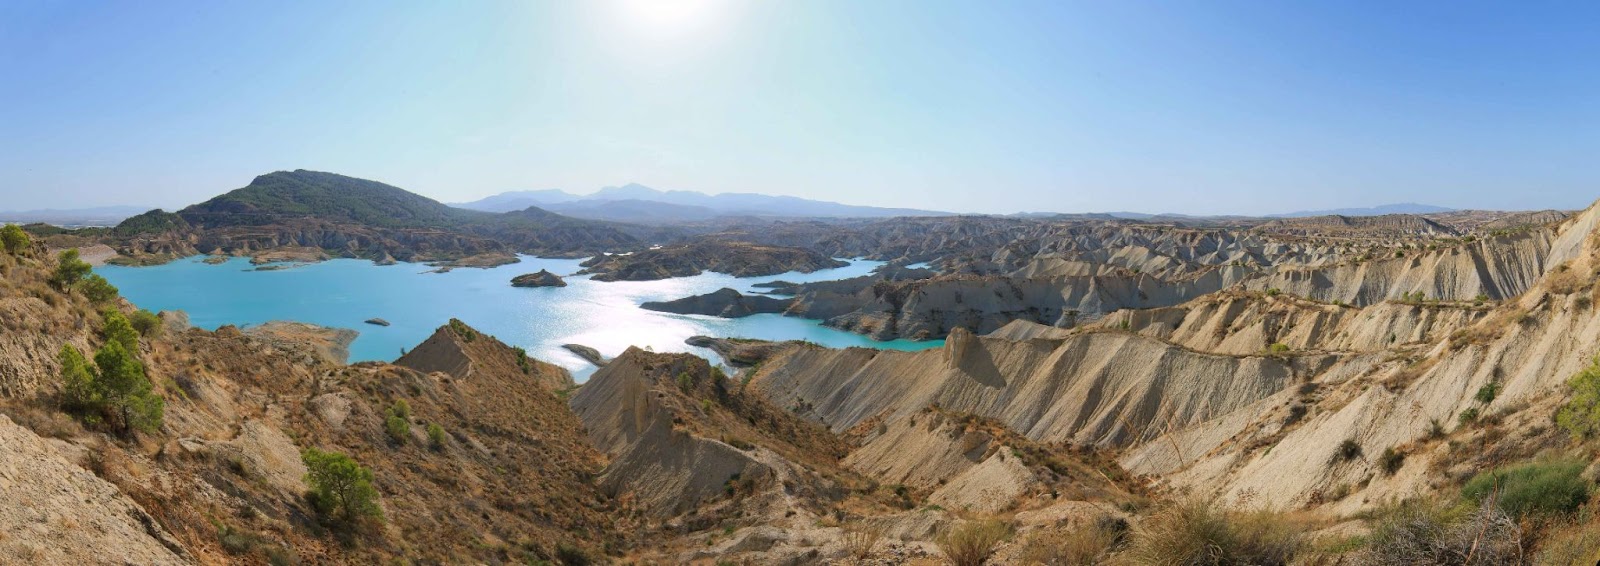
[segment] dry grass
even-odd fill
[[[1540,545],[1541,549],[1535,560],[1535,564],[1553,566],[1586,565],[1600,563],[1600,521],[1581,521],[1550,533]]]
[[[1379,566],[1424,564],[1479,565],[1520,564],[1525,560],[1525,543],[1521,527],[1491,500],[1486,500],[1481,506],[1464,505],[1441,501],[1424,501],[1408,502],[1380,511],[1376,518],[1364,552],[1356,558],[1360,564]]]
[[[1105,563],[1124,541],[1128,530],[1127,522],[1107,516],[1099,519],[1095,523],[1065,530],[1040,531],[1029,537],[1021,550],[1020,557],[1023,563],[1050,566],[1085,566]]]
[[[1289,564],[1305,546],[1305,524],[1282,513],[1266,510],[1232,510],[1213,502],[1192,500],[1176,503],[1148,517],[1136,529],[1132,543],[1126,554],[1133,563],[1156,566],[1253,564],[1265,566]]]
[[[863,520],[843,526],[844,533],[843,538],[847,554],[857,562],[861,562],[870,556],[885,533],[884,525],[871,521]]]
[[[942,533],[936,540],[937,546],[953,566],[980,566],[986,563],[998,547],[1011,533],[1011,527],[1002,521],[992,519],[968,522]]]

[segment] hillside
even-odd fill
[[[123,263],[157,263],[196,253],[256,256],[278,249],[319,248],[332,257],[353,257],[380,261],[447,261],[476,256],[499,256],[497,263],[514,262],[513,253],[574,257],[639,247],[646,231],[623,225],[572,218],[532,207],[500,214],[458,209],[386,184],[329,173],[300,170],[259,175],[248,185],[171,214],[157,210],[130,218],[105,234],[94,233],[119,250]]]

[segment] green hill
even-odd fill
[[[492,214],[452,208],[439,202],[387,184],[330,173],[297,170],[292,172],[281,171],[258,176],[247,186],[183,209],[179,214],[191,223],[209,227],[271,224],[294,218],[313,218],[336,221],[346,221],[373,227],[400,228],[434,227],[439,228],[457,227],[468,223],[488,221]]]

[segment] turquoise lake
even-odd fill
[[[692,335],[780,340],[801,339],[832,347],[854,346],[914,350],[942,346],[942,341],[873,341],[863,336],[822,326],[817,321],[767,314],[735,319],[661,313],[638,308],[642,302],[670,300],[729,287],[750,294],[753,284],[776,280],[803,282],[841,279],[867,274],[882,263],[858,260],[845,267],[806,274],[788,273],[768,277],[740,278],[709,272],[698,276],[646,282],[598,282],[576,275],[581,260],[522,257],[519,263],[489,269],[461,268],[445,273],[426,273],[433,268],[418,264],[376,265],[367,260],[340,259],[270,271],[255,271],[245,257],[210,266],[197,256],[153,267],[100,266],[95,269],[142,309],[186,311],[194,325],[211,330],[226,323],[244,327],[274,320],[290,320],[359,331],[350,349],[350,361],[391,360],[422,341],[453,316],[512,345],[523,347],[533,356],[567,368],[582,382],[595,368],[560,346],[571,342],[594,347],[608,357],[618,355],[630,346],[648,347],[656,351],[690,352],[716,360],[712,351],[683,344]],[[543,269],[565,277],[567,288],[513,288],[510,278]],[[372,317],[390,321],[388,328],[363,323]]]

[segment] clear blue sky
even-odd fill
[[[256,174],[283,169],[316,169],[380,180],[446,201],[468,200],[507,190],[557,188],[580,192],[635,181],[659,188],[785,194],[853,203],[976,212],[1137,210],[1150,212],[1255,213],[1413,201],[1456,207],[1521,209],[1583,206],[1600,197],[1600,6],[1592,2],[1029,2],[681,0],[506,2],[78,2],[6,0],[0,14],[0,209],[132,204],[179,207],[246,184]]]

